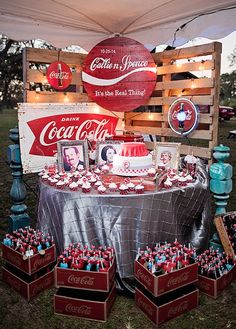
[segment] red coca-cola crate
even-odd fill
[[[200,275],[198,277],[198,281],[196,284],[200,291],[209,296],[216,299],[222,292],[225,288],[229,286],[232,281],[236,278],[236,267],[234,264],[234,266],[228,273],[217,279],[213,279]]]
[[[38,271],[42,268],[47,266],[52,263],[55,262],[56,258],[56,252],[55,245],[54,245],[49,248],[45,250],[45,254],[43,255],[42,255],[38,253],[33,256],[24,259],[23,255],[19,252],[3,244],[2,245],[2,257],[9,263],[16,267],[20,270],[30,275]]]
[[[7,263],[2,267],[2,279],[21,295],[29,301],[37,296],[41,292],[46,289],[50,288],[54,286],[54,270],[52,265],[47,268],[45,268],[40,271],[32,276],[29,276]]]
[[[135,260],[134,269],[134,274],[137,281],[143,285],[146,289],[152,293],[154,297],[160,296],[166,293],[197,281],[198,279],[198,264],[196,263],[191,264],[178,270],[176,270],[170,273],[157,276],[154,275],[149,271],[139,262]]]
[[[143,288],[136,288],[135,293],[135,303],[139,309],[141,309],[151,321],[155,323],[157,326],[186,312],[197,307],[199,298],[199,290],[195,287],[190,285],[183,288],[179,289],[160,297],[155,297],[151,295],[148,291]]]
[[[114,303],[116,296],[116,290],[114,284],[112,288],[109,293],[99,292],[95,293],[91,291],[74,290],[74,289],[59,288],[57,292],[54,296],[54,310],[56,314],[68,316],[73,316],[86,319],[101,321],[103,322],[106,321],[109,314]]]
[[[114,280],[116,271],[116,263],[115,259],[107,272],[98,272],[83,270],[66,269],[56,266],[55,271],[55,283],[56,287],[64,287],[76,289],[89,290],[99,291],[104,292],[108,292],[114,284]]]

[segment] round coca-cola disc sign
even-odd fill
[[[56,61],[56,62],[51,63],[47,69],[46,73],[46,77],[48,81],[49,84],[55,89],[59,90],[63,90],[67,88],[71,83],[72,79],[72,75],[70,67],[65,63],[60,61]]]
[[[168,114],[168,121],[171,128],[176,134],[183,135],[187,135],[197,128],[199,115],[196,106],[189,99],[185,98],[180,98],[175,101],[172,104],[169,109]]]
[[[149,98],[153,91],[156,83],[156,65],[150,53],[143,45],[136,41],[125,37],[113,37],[103,41],[94,47],[87,56],[83,67],[82,78],[85,89],[90,98],[99,105],[108,110],[123,112],[130,111],[138,107],[147,103]]]

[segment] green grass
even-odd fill
[[[156,327],[135,307],[133,298],[122,295],[118,295],[114,306],[107,322],[103,323],[54,315],[53,308],[53,296],[56,289],[51,289],[43,292],[35,299],[28,303],[12,289],[0,280],[0,329],[64,329],[114,329],[153,329]],[[236,298],[236,281],[232,285],[227,288],[216,301],[201,294],[199,307],[161,326],[164,329],[217,329],[236,328],[236,314],[235,310]],[[16,111],[12,110],[5,110],[0,113],[0,166],[1,170],[0,177],[0,238],[8,230],[8,217],[10,213],[10,207],[12,203],[10,199],[9,194],[12,182],[11,172],[7,164],[7,147],[11,142],[8,137],[9,133],[9,129],[13,128],[17,123]],[[219,142],[231,147],[231,156],[228,161],[236,168],[236,140],[227,140],[228,131],[236,129],[236,119],[228,122],[223,122],[219,124]],[[26,201],[28,208],[28,212],[32,218],[32,225],[36,220],[36,213],[37,197],[35,193],[37,190],[37,175],[25,175],[24,179],[28,186],[27,188],[28,194]],[[236,194],[235,189],[230,195],[227,211],[236,210]],[[234,172],[233,182],[236,187],[236,176]]]

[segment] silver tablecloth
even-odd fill
[[[59,251],[71,243],[79,242],[85,245],[89,244],[114,246],[116,252],[118,272],[121,278],[133,277],[134,261],[138,248],[152,247],[156,242],[173,241],[177,238],[179,242],[191,242],[197,249],[204,248],[208,241],[211,221],[210,196],[208,185],[208,176],[203,166],[199,166],[197,181],[183,188],[176,188],[138,195],[132,194],[120,197],[119,193],[100,195],[90,193],[89,195],[80,192],[60,191],[41,182],[38,212],[38,227],[44,231],[52,233]]]

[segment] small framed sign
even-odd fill
[[[102,141],[98,142],[97,149],[97,154],[96,161],[98,166],[101,166],[105,164],[109,165],[113,165],[113,155],[118,153],[120,148],[121,144],[123,141],[119,140],[121,141]]]
[[[155,166],[156,168],[169,169],[169,168],[174,169],[178,169],[180,154],[180,143],[173,143],[157,142],[155,145],[155,155],[156,153],[155,160]]]
[[[84,170],[88,168],[89,164],[88,153],[87,141],[60,141],[57,143],[58,151],[58,164],[59,170],[70,171],[80,170]]]

